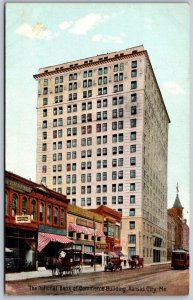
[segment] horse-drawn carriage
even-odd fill
[[[56,275],[60,276],[67,275],[76,275],[80,273],[81,271],[82,258],[81,255],[81,250],[71,249],[65,249],[59,251],[56,257],[47,257],[46,264],[46,269],[51,269],[52,271],[52,276],[56,276]]]
[[[116,270],[120,271],[122,270],[122,268],[121,263],[123,262],[122,258],[121,260],[120,257],[112,257],[105,266],[105,270],[104,270],[105,272],[109,270],[110,271],[118,271]]]
[[[143,257],[139,257],[139,255],[134,255],[130,257],[132,258],[128,260],[129,266],[131,269],[136,268],[144,267],[144,259]]]

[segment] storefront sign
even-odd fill
[[[5,183],[8,187],[9,186],[14,189],[20,191],[30,192],[29,193],[32,191],[32,188],[25,185],[19,182],[14,181],[7,178],[5,179]]]
[[[21,215],[23,216],[17,215],[15,218],[16,223],[30,223],[31,221],[30,215]]]
[[[96,244],[96,249],[99,250],[99,249],[102,250],[108,250],[108,244]]]
[[[94,228],[94,223],[93,222],[81,219],[77,219],[76,222],[77,225],[79,225],[87,227]]]

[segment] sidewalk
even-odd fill
[[[5,274],[5,281],[13,281],[29,279],[36,278],[50,277],[52,276],[52,272],[51,270],[47,270],[43,267],[39,268],[38,267],[38,271],[22,272],[18,273],[11,273]],[[94,268],[89,266],[83,266],[82,269],[82,273],[90,273],[94,272]],[[145,264],[144,267],[160,265],[165,264],[171,264],[171,262],[163,262],[159,263]],[[99,272],[104,271],[104,266],[96,266],[96,272]],[[129,269],[128,263],[126,266],[122,266],[122,269]]]

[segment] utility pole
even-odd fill
[[[93,259],[94,273],[96,271],[95,258],[96,253],[95,252],[96,241],[95,240],[95,234],[96,226],[95,221],[95,217],[93,217],[94,232],[94,254]]]

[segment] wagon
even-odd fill
[[[77,275],[81,272],[82,258],[81,250],[71,249],[66,250],[66,249],[65,249],[60,250],[56,256],[57,257],[47,257],[46,264],[46,269],[51,269],[52,271],[52,276]]]
[[[112,258],[111,258],[109,262],[105,265],[105,270],[104,270],[105,272],[109,270],[110,271],[118,271],[116,270],[121,271],[122,269],[122,268],[121,264],[123,260],[121,259],[119,258],[121,257],[114,257]]]
[[[134,255],[130,257],[132,258],[128,260],[129,264],[129,265],[133,270],[133,268],[137,268],[138,266],[138,268],[142,267],[143,269],[144,265],[144,259],[143,257],[139,257],[139,255]]]

